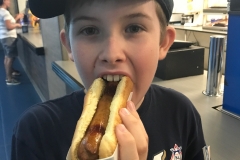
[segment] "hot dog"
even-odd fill
[[[119,82],[108,82],[101,78],[96,79],[90,87],[87,92],[84,99],[84,108],[81,116],[77,123],[74,134],[71,146],[70,148],[71,160],[92,160],[105,158],[111,156],[115,150],[117,144],[117,140],[115,134],[115,126],[121,123],[121,119],[118,113],[120,108],[126,107],[126,104],[133,87],[133,84],[130,78],[124,75]]]

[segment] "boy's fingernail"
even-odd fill
[[[130,92],[130,94],[127,101],[131,101],[133,93],[134,92]]]
[[[127,104],[127,108],[132,111],[136,110],[135,105],[134,107],[133,102],[129,101]]]
[[[117,124],[117,129],[122,132],[125,132],[126,130],[125,126],[123,124],[119,124],[118,126]]]
[[[125,108],[123,108],[119,111],[124,115],[129,115],[130,114],[128,110]]]

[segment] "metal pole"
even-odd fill
[[[219,87],[221,82],[222,74],[223,58],[224,48],[224,44],[225,36],[217,35],[212,35],[214,36],[210,36],[210,44],[209,55],[208,66],[207,81],[206,90],[204,91],[203,92],[204,95],[209,96],[220,96],[222,95],[219,90]]]

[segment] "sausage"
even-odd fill
[[[112,156],[117,146],[117,139],[115,133],[115,129],[116,125],[122,123],[121,119],[118,113],[120,109],[126,107],[127,101],[129,96],[132,91],[133,87],[133,83],[129,77],[123,76],[119,82],[108,82],[100,78],[95,79],[93,83],[89,88],[84,98],[84,105],[82,113],[76,125],[75,131],[73,137],[71,146],[67,156],[67,160],[89,160],[100,159]]]
[[[107,82],[106,88],[103,94],[98,103],[96,112],[85,134],[85,135],[80,143],[78,151],[78,156],[80,160],[94,159],[98,159],[100,157],[99,156],[98,152],[100,143],[103,135],[104,135],[106,128],[110,112],[110,107],[113,97],[115,93],[118,82]]]

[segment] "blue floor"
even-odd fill
[[[23,69],[20,63],[17,58],[13,65],[15,69],[19,70],[21,72],[21,76],[18,77],[18,80],[21,81],[21,85],[11,86],[6,85],[5,78],[6,78],[5,73],[3,61],[4,61],[4,55],[1,51],[0,53],[0,160],[10,160],[11,145],[11,141],[12,131],[15,123],[21,114],[29,107],[34,104],[41,102],[41,100],[30,81]]]

